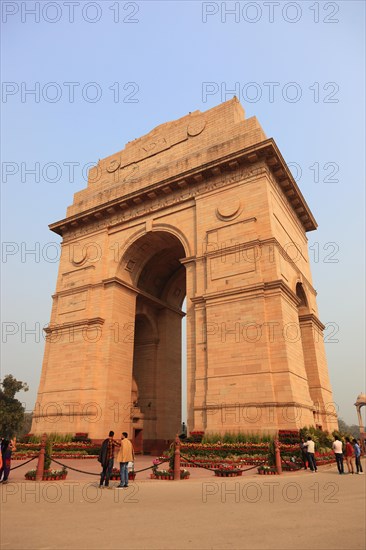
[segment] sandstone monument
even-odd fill
[[[187,397],[188,429],[207,432],[270,431],[316,425],[331,431],[338,427],[327,368],[322,332],[324,328],[318,317],[315,291],[312,285],[306,233],[316,229],[316,222],[273,139],[267,139],[256,117],[245,119],[243,108],[235,98],[205,112],[195,111],[177,120],[160,125],[146,135],[127,144],[122,151],[104,159],[90,171],[87,189],[77,192],[65,218],[49,227],[63,238],[58,278],[46,343],[43,366],[32,429],[34,433],[57,431],[61,433],[88,432],[92,439],[103,439],[110,429],[129,432],[138,448],[151,451],[175,436],[181,425],[181,338],[182,302],[187,299]]]

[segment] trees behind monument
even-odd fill
[[[15,394],[22,390],[27,392],[29,388],[27,384],[18,380],[9,374],[4,377],[1,383],[0,394],[0,433],[3,438],[10,439],[20,429],[24,422],[25,414],[25,408],[19,400],[15,398]]]

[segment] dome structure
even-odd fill
[[[366,407],[366,394],[364,393],[360,393],[357,398],[355,405],[356,406],[360,406],[365,405]]]

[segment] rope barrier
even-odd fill
[[[14,467],[10,468],[10,471],[12,471],[23,466],[24,466],[33,460],[34,460],[38,457],[34,457],[25,462],[21,464]]]

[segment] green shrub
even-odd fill
[[[205,435],[201,443],[211,444],[215,444],[221,442],[222,444],[227,443],[233,444],[242,443],[267,443],[273,440],[273,436],[267,433],[251,433],[239,432],[235,433],[229,432],[225,432],[224,434],[220,434],[216,433],[210,434]],[[190,441],[186,440],[187,444]]]
[[[320,449],[324,449],[328,450],[332,448],[333,439],[330,434],[326,431],[321,430],[312,426],[308,427],[300,428],[300,438],[304,438],[305,440],[310,436],[314,442],[316,447],[316,452]]]
[[[274,440],[272,440],[269,444],[268,458],[268,462],[270,466],[274,466],[276,464],[275,453],[275,447]]]
[[[46,442],[45,451],[44,469],[47,470],[49,469],[51,464],[52,446],[52,441],[49,437]]]
[[[65,434],[52,433],[48,434],[48,439],[51,439],[52,442],[55,443],[67,443],[71,442],[73,438],[72,434]]]
[[[73,442],[91,443],[91,439],[89,438],[87,433],[78,433],[70,439]]]
[[[214,433],[206,435],[203,438],[202,443],[207,443],[214,444],[220,441],[221,441],[222,436],[218,433]]]
[[[53,432],[48,434],[47,435],[47,439],[50,440],[55,443],[67,443],[72,441],[72,434],[60,434]],[[32,443],[37,444],[41,442],[42,436],[43,435],[38,435],[30,434],[22,438],[24,443]]]
[[[39,435],[30,435],[27,442],[35,444],[37,444],[41,442],[41,436]]]

